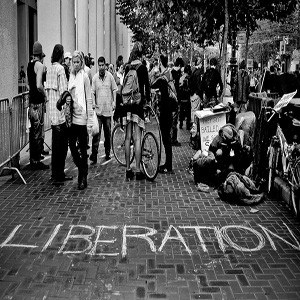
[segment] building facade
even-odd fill
[[[23,65],[25,72],[32,50],[32,46],[35,41],[39,40],[43,46],[43,50],[46,55],[44,62],[46,66],[50,66],[52,50],[55,44],[59,43],[63,45],[65,50],[72,52],[76,49],[82,51],[86,54],[91,53],[91,56],[95,58],[95,65],[92,69],[92,73],[97,72],[97,60],[99,56],[104,56],[107,62],[115,64],[118,55],[123,55],[125,62],[128,58],[131,47],[131,34],[127,27],[120,22],[120,17],[116,13],[115,0],[4,0],[0,0],[0,45],[3,52],[0,58],[1,67],[0,80],[0,98],[10,98],[16,95],[20,90],[18,86],[19,73]]]

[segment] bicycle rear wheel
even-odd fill
[[[112,151],[116,159],[121,165],[126,166],[125,153],[125,127],[120,125],[121,124],[116,124],[112,132],[111,141]],[[130,161],[130,163],[132,163],[134,159],[134,152],[133,141],[131,144]]]
[[[270,145],[268,158],[269,160],[268,180],[268,193],[271,194],[273,190],[274,186],[274,180],[276,172],[276,168],[278,163],[279,153],[279,149],[276,147],[271,146]]]
[[[294,164],[291,169],[291,200],[293,209],[297,217],[300,217],[300,158],[298,158]]]
[[[156,177],[158,173],[158,169],[160,162],[160,154],[159,149],[158,142],[155,136],[152,132],[147,132],[144,136],[142,142],[142,162],[141,160],[143,170],[144,170],[145,175],[148,180],[153,181]]]
[[[159,121],[158,117],[154,110],[150,105],[146,105],[145,126],[146,133],[147,132],[152,132],[155,136],[158,142],[159,147],[159,151],[161,151],[162,141],[160,128]]]

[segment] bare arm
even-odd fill
[[[44,95],[45,101],[46,99],[46,95],[43,84],[43,75],[45,71],[45,67],[44,66],[41,62],[37,62],[34,67],[36,74],[36,85],[39,92]]]

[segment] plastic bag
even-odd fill
[[[98,134],[99,134],[99,124],[97,116],[95,110],[93,113],[93,119],[92,117],[93,122],[92,131],[92,136],[94,136]]]

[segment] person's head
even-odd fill
[[[114,65],[113,64],[109,64],[108,71],[112,74],[114,74]]]
[[[244,60],[240,63],[240,64],[239,68],[242,69],[246,69],[246,64]]]
[[[102,56],[101,55],[98,59],[98,63],[99,73],[100,76],[104,76],[106,69],[106,62],[104,57]]]
[[[180,68],[184,67],[184,62],[182,58],[181,57],[177,57],[177,59],[175,61],[175,67],[180,67]]]
[[[168,57],[162,54],[160,56],[160,62],[163,67],[166,68],[168,67]]]
[[[36,41],[33,46],[33,50],[32,54],[34,59],[39,59],[37,60],[43,61],[43,59],[45,56],[45,55],[43,51],[42,46],[40,42]]]
[[[124,72],[124,64],[122,64],[117,67],[117,71],[121,74],[125,73]]]
[[[62,63],[64,58],[64,49],[62,45],[60,44],[56,44],[54,47],[51,58],[51,63],[53,63],[57,62]]]
[[[217,66],[218,62],[216,58],[211,58],[210,63],[211,66]]]
[[[189,74],[190,76],[191,72],[191,66],[190,65],[186,65],[184,68],[184,73]]]
[[[140,60],[142,59],[143,51],[143,44],[141,42],[137,41],[134,45],[130,54],[129,61],[130,62],[134,61],[135,60]]]
[[[121,55],[119,55],[116,62],[116,68],[118,68],[121,64],[122,66],[124,62],[123,61],[123,56]]]
[[[70,69],[71,64],[72,56],[70,52],[65,52],[64,57],[64,62]]]
[[[75,50],[72,56],[72,72],[75,73],[79,72],[79,71],[84,69],[84,58],[81,51]]]

